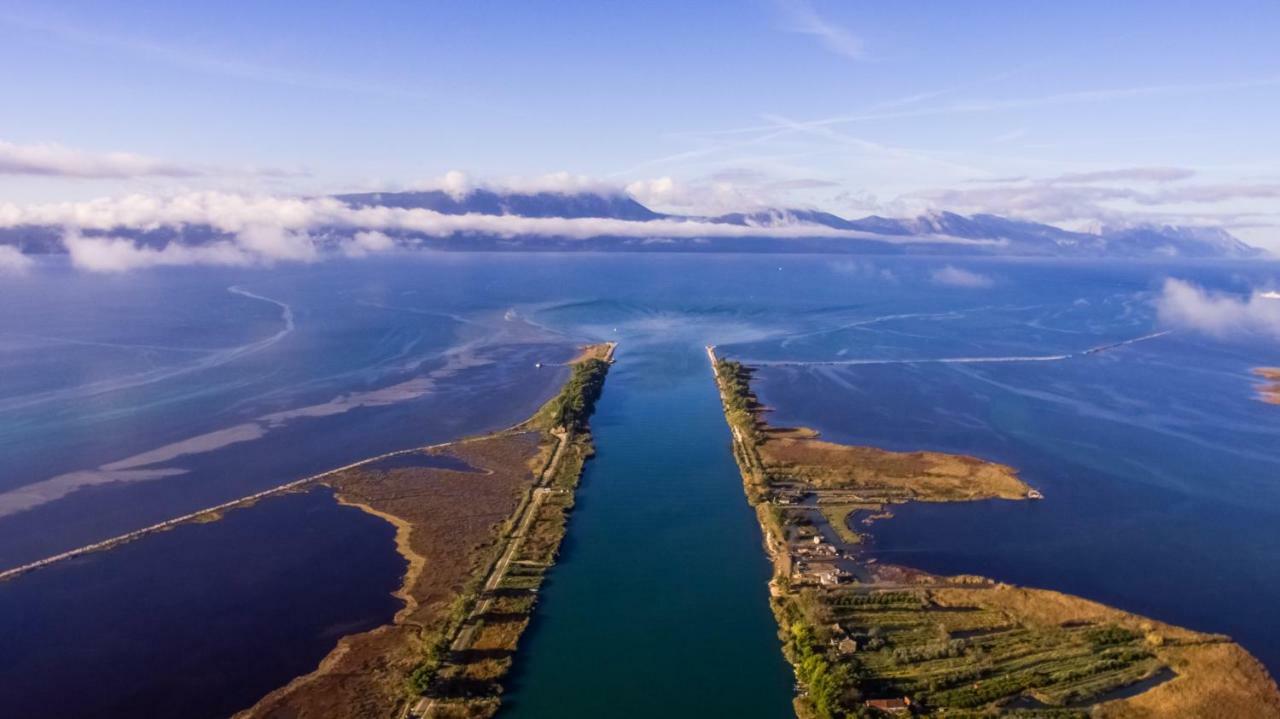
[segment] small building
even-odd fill
[[[870,699],[864,702],[867,707],[892,714],[906,714],[910,712],[911,700],[907,697],[900,697],[898,698]]]
[[[772,497],[776,504],[789,506],[801,504],[806,496],[806,493],[793,490],[780,490]]]
[[[831,567],[818,573],[818,579],[821,584],[825,586],[834,586],[844,582],[850,577],[849,573],[836,567]]]
[[[856,653],[858,648],[857,641],[849,637],[845,637],[836,643],[836,648],[839,653],[844,656],[852,655]]]

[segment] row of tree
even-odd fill
[[[603,360],[592,358],[573,365],[572,374],[559,393],[550,403],[550,410],[553,426],[562,427],[571,432],[580,431],[586,428],[587,422],[601,393],[609,364]]]

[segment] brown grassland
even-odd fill
[[[800,481],[815,489],[848,489],[866,492],[870,496],[921,501],[959,501],[988,498],[1020,499],[1025,497],[1029,488],[1019,479],[1014,468],[968,456],[926,451],[910,452],[895,452],[867,446],[852,446],[823,441],[811,430],[777,430],[766,428],[758,433],[763,439],[758,445],[759,455],[768,474]]]
[[[489,717],[498,710],[501,684],[536,600],[536,592],[545,571],[554,563],[579,476],[593,449],[587,423],[612,358],[613,344],[588,346],[570,363],[573,371],[558,395],[525,422],[509,430],[425,450],[426,454],[447,455],[463,461],[470,469],[460,470],[426,466],[377,469],[377,462],[325,477],[338,500],[386,520],[396,528],[396,547],[408,565],[397,595],[405,604],[390,623],[367,632],[343,637],[316,670],[289,683],[237,715],[237,719],[300,719],[338,717]]]
[[[397,594],[405,603],[392,624],[343,638],[317,670],[270,694],[240,716],[270,718],[387,716],[406,701],[405,681],[422,654],[423,634],[444,626],[454,602],[464,593],[468,580],[489,565],[494,551],[498,527],[512,514],[535,478],[531,465],[547,449],[536,431],[466,441],[450,447],[450,453],[482,472],[471,472],[434,468],[398,468],[385,471],[352,469],[330,480],[339,501],[359,507],[396,525],[398,550],[409,561],[403,584]]]

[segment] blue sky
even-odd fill
[[[885,3],[770,0],[713,3],[487,2],[320,3],[38,3],[0,2],[0,74],[6,94],[0,119],[0,202],[45,203],[138,192],[165,193],[210,189],[258,193],[305,193],[430,185],[447,172],[461,170],[479,183],[560,172],[630,189],[642,201],[690,213],[777,204],[817,206],[846,215],[909,214],[931,209],[1001,212],[1069,225],[1140,220],[1223,224],[1250,241],[1280,247],[1280,45],[1280,2]]]

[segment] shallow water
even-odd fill
[[[367,274],[350,274],[348,265],[295,270],[146,273],[120,278],[39,272],[0,287],[0,441],[5,467],[0,476],[0,568],[14,566],[378,454],[504,427],[527,417],[564,377],[560,363],[573,353],[572,341],[505,315],[511,300],[487,296],[454,267],[434,268],[426,280],[415,266],[385,265]],[[25,510],[23,501],[33,493],[47,499]]]

